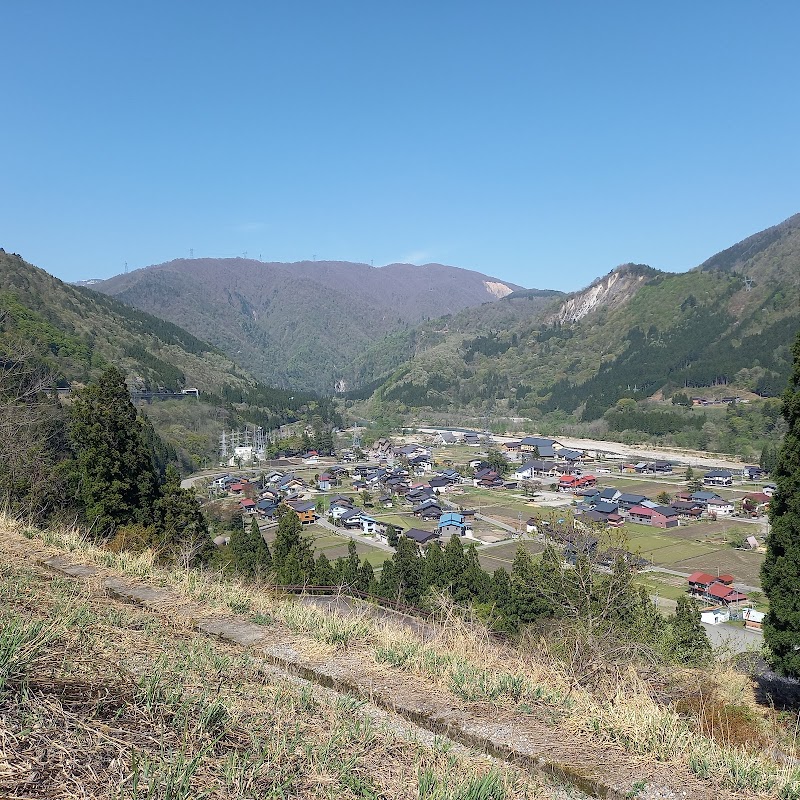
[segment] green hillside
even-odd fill
[[[418,327],[407,338],[414,341],[414,355],[377,386],[372,401],[435,412],[490,408],[536,419],[549,413],[586,421],[596,420],[623,398],[642,400],[662,391],[668,397],[679,391],[702,395],[702,388],[721,386],[775,397],[786,383],[790,362],[789,347],[800,324],[800,214],[744,241],[686,273],[670,274],[631,264],[619,268],[573,296],[528,308],[515,295]]]
[[[96,378],[110,365],[118,366],[126,375],[129,387],[134,390],[179,392],[183,388],[197,387],[200,399],[176,400],[147,407],[159,433],[182,452],[184,463],[197,465],[213,456],[222,426],[239,427],[250,422],[269,429],[313,414],[326,423],[334,412],[330,403],[307,393],[265,387],[216,348],[175,325],[84,287],[69,286],[19,257],[0,250],[0,354],[4,355],[6,368],[24,356],[45,377],[45,384],[53,386],[81,386]]]

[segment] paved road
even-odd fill
[[[760,650],[763,645],[763,633],[743,628],[740,623],[713,625],[702,623],[714,648],[725,647],[736,653]]]

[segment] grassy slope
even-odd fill
[[[32,723],[5,743],[5,755],[22,775],[27,754],[40,752],[51,736],[34,722],[65,702],[71,703],[59,741],[81,738],[93,746],[60,748],[53,755],[53,770],[38,775],[52,783],[56,797],[71,796],[60,776],[79,767],[71,753],[97,753],[94,776],[83,766],[102,798],[105,785],[126,787],[123,796],[132,796],[132,750],[147,768],[143,781],[186,778],[185,798],[206,787],[212,796],[281,795],[272,781],[280,775],[294,796],[428,797],[414,780],[426,765],[437,775],[450,770],[449,787],[487,771],[467,758],[438,763],[428,750],[390,742],[360,715],[358,702],[324,704],[315,692],[300,692],[263,674],[246,655],[201,639],[182,627],[180,620],[234,612],[263,624],[266,640],[305,656],[306,663],[323,665],[397,699],[445,715],[448,708],[475,718],[473,725],[512,724],[519,742],[539,741],[551,759],[581,758],[582,769],[600,769],[624,794],[642,779],[696,796],[737,797],[797,797],[799,775],[765,756],[773,745],[793,751],[794,742],[769,738],[784,735],[775,718],[752,704],[752,687],[745,677],[719,668],[699,674],[670,670],[668,679],[649,674],[675,700],[701,683],[710,705],[678,716],[666,696],[656,703],[642,678],[609,662],[588,683],[572,674],[566,663],[548,648],[515,649],[487,638],[479,628],[460,626],[455,618],[433,639],[367,617],[332,614],[286,601],[258,587],[246,586],[215,576],[155,569],[148,557],[113,556],[67,532],[28,532],[30,542],[7,529],[0,541],[4,557],[4,607],[17,628],[40,619],[55,632],[41,648],[10,648],[13,679],[6,688],[3,712]],[[114,605],[90,583],[69,586],[55,578],[51,587],[35,588],[28,566],[38,554],[77,549],[71,558],[100,565],[105,575],[125,575],[144,586],[167,587],[175,599],[158,601],[156,616]],[[504,774],[494,798],[524,796],[518,774]],[[364,794],[345,782],[356,773],[374,790]],[[708,713],[723,714],[715,727]],[[29,694],[20,692],[25,679],[29,681]]]
[[[448,742],[413,730],[386,714],[380,715],[356,698],[330,692],[269,670],[255,657],[233,646],[198,635],[167,618],[94,593],[83,583],[56,577],[17,559],[2,566],[3,673],[0,698],[4,727],[0,790],[47,798],[200,798],[296,797],[311,798],[433,798],[442,788],[476,798],[491,790],[494,798],[555,797],[556,791],[540,781]]]

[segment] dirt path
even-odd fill
[[[1,532],[0,553],[6,561],[23,561],[86,583],[89,589],[142,607],[170,621],[239,646],[288,675],[305,679],[327,688],[361,698],[419,728],[508,761],[535,774],[546,773],[594,797],[628,798],[633,787],[648,787],[636,795],[641,798],[707,798],[713,795],[716,800],[731,800],[743,797],[709,785],[680,765],[658,763],[562,728],[545,705],[525,714],[486,703],[461,703],[445,690],[412,673],[378,664],[363,648],[353,647],[329,653],[312,640],[275,621],[268,625],[258,624],[242,616],[220,612],[159,586],[156,579],[130,579],[107,567],[82,562],[79,553],[66,555],[36,539],[30,540],[14,532]]]

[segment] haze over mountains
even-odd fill
[[[392,332],[403,330],[424,320],[496,300],[521,287],[477,272],[436,264],[423,265],[393,264],[378,268],[356,263],[321,261],[291,263],[267,263],[244,259],[199,259],[173,261],[94,283],[91,287],[181,326],[224,350],[261,380],[282,386],[313,389],[326,393],[351,387],[359,378],[356,364],[370,345]]]

